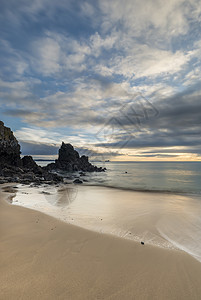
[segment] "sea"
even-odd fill
[[[158,247],[183,251],[188,253],[201,263],[201,162],[93,162],[95,165],[107,168],[106,172],[88,173],[81,177],[79,172],[72,174],[62,173],[61,175],[67,178],[65,184],[59,187],[44,185],[37,187],[33,186],[28,188],[27,186],[19,185],[15,196],[13,199],[13,204],[23,206],[43,212],[68,223],[102,233],[111,234],[123,238],[128,239]],[[83,180],[83,184],[77,185],[73,183],[73,179],[69,179],[72,175],[79,177]],[[41,161],[37,164],[44,165],[51,162]]]
[[[107,172],[87,173],[83,178],[87,180],[89,185],[99,185],[109,187],[133,190],[134,191],[151,192],[174,193],[180,193],[201,194],[201,162],[92,162],[96,165],[107,169]],[[39,161],[38,164],[42,166],[48,164],[44,161]],[[48,161],[48,163],[54,162],[55,161]]]

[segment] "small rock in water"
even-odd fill
[[[76,179],[72,182],[78,184],[80,184],[84,182],[79,179]]]
[[[145,242],[141,241],[141,244],[144,245],[144,243]]]

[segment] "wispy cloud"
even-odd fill
[[[17,125],[16,135],[26,143],[60,143],[62,136],[83,147],[87,143],[97,147],[96,133],[113,117],[119,117],[120,125],[126,126],[126,130],[118,127],[119,132],[114,137],[114,143],[107,143],[111,153],[117,140],[125,140],[132,130],[127,118],[121,115],[121,110],[124,105],[135,104],[139,93],[153,104],[159,112],[158,118],[145,122],[133,140],[128,143],[127,150],[142,148],[138,156],[144,155],[144,147],[188,147],[200,145],[199,133],[200,127],[200,103],[201,43],[200,22],[201,6],[198,0],[142,1],[137,0],[85,1],[78,0],[56,1],[41,0],[25,1],[20,0],[16,2],[2,1],[0,16],[1,35],[0,58],[0,118],[11,120]],[[162,156],[164,152],[156,152]]]

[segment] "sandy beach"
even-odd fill
[[[30,209],[11,205],[5,201],[9,194],[1,192],[0,197],[0,251],[1,255],[0,282],[0,299],[131,299],[200,299],[201,293],[201,264],[189,255],[181,251],[163,249],[107,235],[94,232],[64,223],[52,217]]]

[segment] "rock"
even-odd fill
[[[144,245],[144,243],[145,242],[141,241],[141,245]]]
[[[79,172],[80,176],[86,176],[86,173],[82,172]]]
[[[58,160],[61,162],[69,162],[76,161],[76,159],[79,159],[79,154],[75,149],[74,151],[74,147],[70,144],[65,144],[63,141],[62,144],[59,150],[59,156]]]
[[[21,166],[20,149],[20,145],[19,145],[17,140],[14,136],[12,130],[11,132],[10,128],[4,126],[4,124],[1,120],[0,123],[0,165],[2,166],[6,165],[15,166]]]
[[[76,179],[72,182],[78,184],[82,184],[84,182],[79,179]]]
[[[36,177],[33,172],[27,172],[29,173],[24,174],[22,178],[23,181],[27,181],[31,182],[35,181]]]
[[[3,184],[8,182],[6,178],[2,177],[0,177],[0,184]]]
[[[14,136],[12,131],[8,128],[4,126],[4,123],[0,121],[0,174],[1,178],[0,183],[9,182],[18,182],[26,184],[33,182],[39,184],[43,181],[47,181],[53,183],[63,182],[63,177],[58,176],[60,175],[49,173],[48,169],[44,169],[36,164],[36,163],[31,156],[24,156],[21,160],[20,153],[20,146],[17,140]]]
[[[24,168],[33,169],[37,167],[38,167],[36,163],[33,159],[32,156],[24,156],[22,159],[22,163]]]
[[[59,154],[58,159],[54,161],[56,162],[54,164],[52,163],[46,166],[45,169],[48,170],[61,170],[69,172],[81,171],[83,175],[81,176],[85,176],[85,172],[101,172],[106,170],[104,167],[104,169],[100,167],[94,166],[88,161],[88,157],[84,155],[80,157],[79,154],[74,148],[71,144],[65,144],[63,141],[62,144],[59,150]]]
[[[63,177],[56,174],[52,173],[53,170],[58,170],[70,172],[80,171],[80,176],[86,176],[85,172],[102,172],[106,170],[105,168],[94,166],[89,162],[88,157],[84,155],[80,157],[78,152],[74,148],[71,144],[65,144],[63,141],[59,151],[59,155],[57,160],[45,167],[38,166],[31,156],[24,156],[21,160],[20,153],[20,146],[17,140],[14,136],[12,131],[8,128],[4,126],[4,123],[0,121],[0,176],[2,176],[0,183],[5,181],[8,182],[14,182],[14,181],[26,184],[33,182],[39,184],[46,182],[49,184],[63,182]],[[81,179],[78,179],[73,181],[76,183],[82,183]]]

